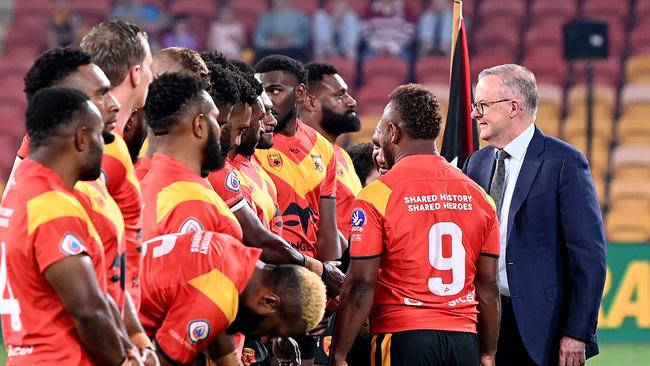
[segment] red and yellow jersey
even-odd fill
[[[152,159],[152,167],[142,183],[143,195],[145,205],[143,211],[143,236],[144,240],[167,234],[203,231],[213,231],[230,235],[241,241],[243,236],[241,228],[237,220],[227,205],[217,194],[208,181],[190,170],[181,163],[162,153],[155,153]]]
[[[334,144],[333,147],[334,156],[336,160],[337,180],[336,202],[337,218],[337,226],[346,239],[349,238],[351,225],[350,222],[350,217],[352,210],[352,206],[355,198],[361,190],[362,186],[354,168],[353,163],[348,153],[338,145]]]
[[[237,240],[228,235],[208,231],[196,233],[175,234],[158,237],[146,242],[146,252],[143,263],[143,296],[140,318],[147,334],[156,341],[158,349],[176,363],[189,364],[203,351],[215,336],[222,333],[234,320],[237,314],[239,298],[251,278],[261,254],[261,249],[246,247]]]
[[[145,156],[143,156],[138,158],[138,160],[134,166],[136,176],[139,182],[142,182],[145,177],[150,169],[151,167],[151,159]]]
[[[97,273],[101,290],[106,290],[104,257],[100,239],[86,212],[80,203],[66,188],[60,176],[45,166],[30,160],[24,160],[16,172],[16,184],[8,193],[0,209],[0,294],[2,301],[2,333],[8,356],[7,365],[94,365],[81,344],[76,332],[72,317],[65,309],[58,296],[43,274],[50,266],[70,256],[89,255]]]
[[[477,312],[474,280],[478,255],[499,256],[499,228],[493,202],[481,188],[440,156],[416,155],[403,158],[386,174],[364,188],[357,197],[353,208],[350,247],[351,257],[361,259],[381,256],[373,307],[370,315],[373,333],[388,333],[419,329],[432,329],[465,332],[476,332]]]
[[[26,159],[29,155],[29,135],[26,133],[23,138],[21,142],[21,144],[18,151],[17,152],[17,156],[21,159]]]
[[[302,253],[313,257],[317,256],[316,240],[318,235],[319,215],[319,205],[321,197],[336,198],[336,164],[331,143],[312,128],[297,120],[295,135],[290,137],[278,133],[274,134],[274,147],[267,150],[256,150],[256,156],[264,169],[272,179],[277,189],[278,195],[278,202],[283,220],[283,238]]]
[[[242,191],[240,183],[240,178],[227,159],[224,166],[224,167],[209,174],[208,179],[216,193],[224,200],[228,207],[230,207],[233,213],[246,204]]]
[[[282,219],[277,199],[277,191],[274,183],[270,176],[264,170],[254,155],[250,160],[241,155],[238,155],[230,162],[240,178],[242,192],[246,200],[256,213],[264,227],[281,236],[282,234]]]
[[[121,287],[121,264],[124,259],[125,242],[124,231],[124,223],[121,212],[113,198],[109,195],[103,182],[99,179],[95,181],[80,181],[76,183],[73,193],[85,209],[93,224],[96,229],[103,244],[105,260],[105,267],[107,280],[108,292],[113,298],[121,309],[124,301],[124,293]]]

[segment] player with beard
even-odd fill
[[[165,73],[186,73],[194,76],[200,79],[203,88],[207,90],[211,86],[210,77],[210,72],[198,52],[186,48],[178,47],[170,47],[160,51],[153,56],[153,61],[151,66],[153,77],[156,78]],[[139,154],[139,158],[135,166],[135,170],[139,181],[145,177],[151,166],[151,158],[156,150],[156,142],[155,137],[149,128],[147,131],[147,137]],[[144,118],[144,112],[141,108],[133,117],[139,117]]]
[[[81,180],[95,180],[99,178],[104,144],[103,137],[106,126],[97,108],[82,91],[69,88],[54,87],[41,89],[31,97],[26,114],[30,155],[16,170],[16,184],[8,193],[1,207],[0,240],[2,244],[1,268],[6,280],[2,284],[2,331],[8,354],[7,364],[90,365],[98,364],[115,365],[131,364],[132,350],[126,350],[118,319],[114,317],[104,294],[106,290],[106,272],[100,238],[85,210],[72,193],[74,185]]]
[[[155,340],[163,366],[191,363],[206,349],[210,358],[220,365],[240,365],[239,361],[234,354],[223,355],[215,343],[223,333],[227,334],[242,333],[248,338],[264,340],[273,337],[301,334],[315,327],[323,316],[326,296],[324,287],[318,276],[299,266],[291,265],[270,265],[260,261],[261,249],[244,246],[235,239],[227,235],[206,231],[205,232],[167,235],[148,241],[143,268],[143,305],[140,314],[148,332]]]
[[[336,144],[336,141],[341,134],[360,131],[361,123],[356,112],[356,100],[349,94],[347,85],[333,65],[321,63],[312,63],[305,66],[307,73],[307,91],[299,112],[301,120],[313,128],[326,138],[332,144],[336,163],[337,178],[336,205],[338,227],[343,236],[342,241],[347,248],[347,240],[350,234],[350,218],[352,202],[362,187],[354,169],[352,161],[346,151]]]
[[[145,206],[143,212],[144,227],[143,238],[147,240],[160,235],[207,230],[230,234],[241,241],[242,237],[241,228],[223,200],[215,193],[206,178],[210,172],[223,167],[225,161],[219,143],[220,128],[216,122],[219,112],[212,99],[206,91],[202,89],[200,79],[184,74],[168,73],[161,76],[152,83],[145,110],[146,119],[157,140],[157,151],[152,158],[152,167],[142,183]]]
[[[283,238],[304,254],[322,261],[336,260],[342,256],[336,220],[336,161],[331,143],[316,131],[297,118],[297,110],[305,95],[306,74],[303,65],[299,62],[286,56],[272,55],[261,59],[254,68],[273,103],[273,112],[278,121],[273,138],[273,148],[266,150],[256,150],[256,157],[265,170],[273,180],[278,190],[278,199],[283,219]],[[311,365],[316,351],[317,338],[309,336],[299,339],[303,365]]]
[[[484,190],[438,154],[435,144],[441,125],[440,106],[432,93],[420,85],[411,84],[398,87],[391,94],[378,125],[379,139],[389,171],[365,187],[356,198],[353,208],[350,250],[352,260],[342,294],[331,351],[331,365],[347,366],[346,356],[361,326],[369,314],[373,337],[371,359],[377,363],[395,365],[494,365],[500,316],[500,298],[497,283],[499,247],[499,225],[493,201]]]
[[[136,25],[116,20],[109,20],[96,25],[82,40],[80,46],[104,72],[110,81],[112,87],[111,91],[121,105],[117,115],[116,140],[106,146],[102,163],[102,176],[109,192],[120,208],[125,222],[126,252],[126,263],[125,286],[138,308],[140,287],[139,282],[141,255],[140,243],[142,200],[139,182],[135,174],[133,163],[144,139],[146,128],[143,123],[143,119],[132,115],[143,107],[147,96],[148,87],[152,79],[150,67],[152,59],[146,33]]]

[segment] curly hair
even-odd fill
[[[338,71],[335,66],[325,63],[319,63],[313,62],[306,65],[305,69],[307,73],[307,88],[311,90],[319,84],[322,80],[325,75],[331,75],[338,74]]]
[[[293,265],[279,265],[274,267],[271,276],[267,277],[265,281],[270,288],[274,289],[281,299],[281,303],[279,311],[283,319],[291,324],[298,324],[303,333],[313,329],[322,319],[325,311],[326,299],[326,292],[325,287],[320,277],[304,267]]]
[[[258,73],[264,73],[274,71],[283,71],[291,74],[295,76],[299,84],[306,84],[307,74],[302,63],[289,57],[282,55],[270,55],[261,59],[255,66],[255,71]]]
[[[86,113],[89,109],[88,105],[89,97],[84,93],[76,89],[64,87],[46,87],[36,92],[30,99],[26,112],[26,129],[30,137],[30,149],[37,148],[45,143],[45,141],[60,132],[59,129],[73,122],[82,113]]]
[[[239,73],[241,77],[245,80],[248,85],[248,87],[241,86],[246,90],[246,93],[242,93],[242,101],[250,105],[254,104],[256,99],[261,95],[264,89],[262,85],[255,77],[255,73],[253,68],[249,65],[241,61],[237,60],[231,60],[230,62],[233,66]]]
[[[200,80],[196,77],[185,73],[167,73],[162,75],[152,82],[149,88],[149,92],[145,106],[145,116],[148,125],[156,136],[168,134],[176,122],[193,106],[202,101],[202,95],[203,91]]]
[[[411,138],[422,139],[435,139],[439,134],[442,121],[440,106],[435,95],[421,85],[417,84],[408,84],[397,87],[388,97],[393,109],[404,123],[404,127]]]
[[[147,35],[145,31],[136,25],[126,22],[118,20],[109,20],[101,23],[92,28],[90,32],[82,38],[80,48],[90,54],[94,63],[98,65],[105,73],[110,81],[113,87],[119,85],[125,78],[129,70],[132,66],[142,64],[146,55],[146,51],[141,40],[142,38],[147,39]]]
[[[24,91],[28,100],[38,91],[44,88],[53,86],[59,83],[78,70],[79,66],[88,65],[92,63],[90,55],[77,48],[68,47],[64,48],[56,48],[48,50],[41,54],[34,62],[32,66],[24,77],[25,85]]]
[[[152,67],[155,67],[160,74],[167,72],[184,72],[198,77],[201,81],[205,90],[210,86],[210,72],[205,63],[198,52],[187,48],[179,47],[169,47],[158,52],[153,58],[153,63]]]
[[[356,173],[359,178],[363,186],[365,183],[372,170],[376,169],[372,158],[373,146],[371,143],[358,143],[348,147],[346,150],[350,156]]]
[[[221,105],[229,104],[233,105],[238,103],[240,99],[238,83],[235,79],[240,76],[208,58],[204,57],[205,52],[200,54],[210,73],[210,86],[207,90],[218,106]]]

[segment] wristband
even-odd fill
[[[149,348],[153,350],[155,349],[155,348],[149,337],[143,332],[137,332],[130,336],[130,338],[132,342],[138,349]]]

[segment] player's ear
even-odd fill
[[[301,83],[295,87],[294,90],[295,97],[297,102],[301,102],[305,98],[306,92],[306,88],[304,84]]]
[[[89,137],[87,133],[88,129],[88,126],[82,125],[77,128],[77,129],[74,136],[74,141],[75,149],[80,152],[86,150],[88,147],[89,141]]]
[[[320,102],[318,100],[315,96],[305,93],[304,97],[303,98],[303,104],[308,111],[313,112],[317,110]]]
[[[523,110],[523,109],[519,101],[517,100],[512,100],[511,102],[511,106],[510,117],[512,118],[516,116],[519,112]]]
[[[401,130],[399,126],[391,122],[390,121],[388,127],[388,131],[391,143],[396,144],[398,144],[401,139]]]
[[[141,66],[139,65],[135,65],[130,68],[128,73],[129,81],[131,85],[132,88],[136,88],[140,83],[141,76],[140,74]]]
[[[202,113],[199,113],[192,121],[192,131],[194,136],[199,139],[203,138],[204,135],[207,134],[207,130],[208,128],[207,123]]]

